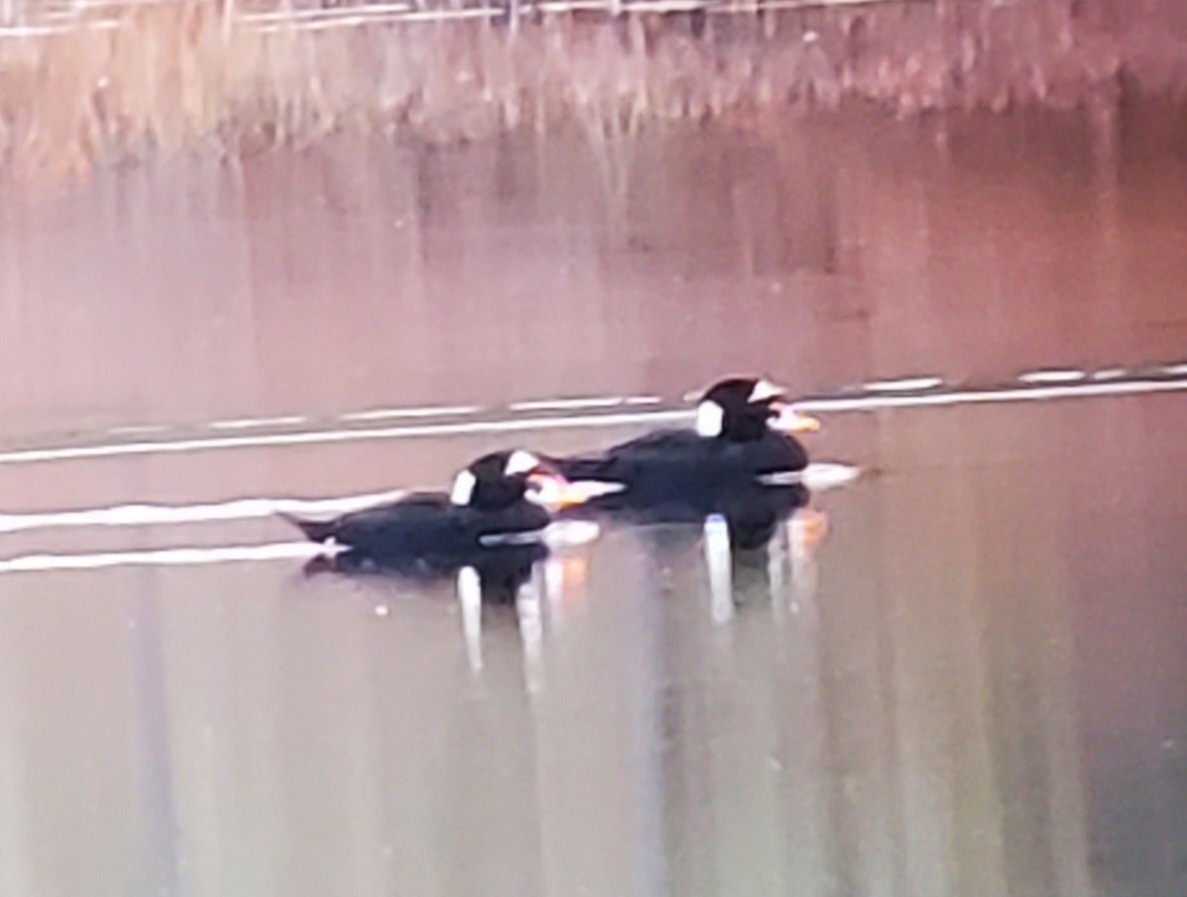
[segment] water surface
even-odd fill
[[[28,895],[424,894],[429,895],[1187,895],[1187,629],[1183,397],[1167,393],[825,412],[813,456],[862,465],[865,478],[817,498],[830,530],[806,567],[757,559],[735,573],[734,614],[719,619],[698,531],[612,529],[540,571],[540,639],[513,606],[484,609],[480,670],[471,664],[455,588],[301,575],[301,560],[0,573],[0,893]],[[858,114],[819,123],[659,134],[602,156],[579,143],[515,141],[443,152],[346,143],[229,163],[200,159],[109,173],[66,195],[4,203],[0,407],[6,435],[0,478],[5,513],[90,508],[138,500],[180,505],[254,496],[323,497],[439,482],[476,453],[514,443],[567,451],[641,432],[648,418],[599,423],[598,414],[680,411],[682,395],[724,371],[763,369],[804,393],[839,396],[878,379],[930,375],[946,384],[1026,389],[1017,375],[1054,368],[1131,371],[1184,361],[1187,195],[1181,136],[1162,110],[1127,110],[1113,143],[1073,116],[884,126]],[[280,520],[255,518],[164,526],[46,528],[5,534],[4,556],[281,543],[292,538]],[[303,444],[269,443],[269,435],[427,425],[430,432]],[[185,449],[34,460],[20,451],[148,443]],[[516,402],[573,397],[621,399],[613,407],[521,409]],[[449,405],[421,420],[355,414]],[[247,437],[239,446],[189,444],[231,434]],[[528,421],[512,431],[470,426],[479,421]],[[580,424],[532,428],[557,416]]]

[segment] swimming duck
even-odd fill
[[[800,482],[800,474],[808,465],[808,455],[793,433],[813,432],[820,427],[815,419],[795,411],[783,401],[786,391],[765,378],[731,377],[715,383],[698,399],[694,429],[667,429],[653,432],[596,454],[544,459],[544,464],[562,474],[577,491],[589,482],[617,489],[588,499],[588,510],[619,512],[650,521],[692,520],[727,509],[742,495],[741,506],[754,505],[758,489],[774,490],[787,501],[788,510],[806,502],[807,491]]]
[[[490,559],[495,549],[538,542],[552,515],[540,496],[542,484],[554,477],[536,455],[522,450],[485,454],[456,475],[449,493],[414,493],[398,500],[351,513],[326,521],[314,521],[283,515],[312,541],[340,549],[334,569],[356,569],[373,566],[410,572],[445,572],[467,565],[480,564]],[[549,494],[557,494],[555,485]]]

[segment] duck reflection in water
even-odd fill
[[[535,692],[540,682],[539,664],[543,635],[544,604],[561,600],[556,579],[545,575],[544,566],[564,562],[541,541],[526,544],[494,545],[433,559],[381,555],[374,557],[350,550],[316,557],[305,565],[306,576],[324,572],[377,577],[419,589],[452,581],[456,583],[456,599],[460,605],[462,630],[469,666],[476,672],[483,668],[482,635],[484,608],[493,611],[498,619],[509,611],[518,628],[523,651],[528,689]],[[567,586],[563,578],[559,582],[559,589]]]
[[[306,563],[304,571],[307,576],[325,573],[335,573],[352,576],[373,576],[417,588],[422,588],[457,579],[462,570],[472,570],[475,584],[480,590],[483,603],[493,605],[509,605],[514,603],[521,588],[531,580],[536,565],[550,556],[550,549],[543,542],[530,544],[484,547],[440,557],[407,557],[396,555],[372,555],[349,550],[319,555]]]
[[[812,580],[812,556],[827,534],[827,519],[823,512],[812,507],[809,489],[799,484],[788,486],[767,486],[757,483],[719,491],[710,505],[688,506],[615,513],[608,518],[638,529],[649,553],[662,570],[671,570],[684,563],[684,558],[700,546],[703,554],[715,622],[727,622],[738,607],[784,601],[795,608]]]
[[[562,504],[571,507],[583,500],[568,493],[568,483],[545,467],[530,451],[499,451],[480,457],[456,475],[449,493],[415,493],[397,500],[323,521],[284,517],[310,540],[324,546],[326,551],[306,564],[305,575],[329,572],[382,576],[417,588],[456,579],[470,663],[476,668],[481,667],[481,606],[514,606],[528,660],[537,654],[541,636],[541,607],[545,578],[535,575],[549,555],[551,543],[567,548],[597,538],[598,527],[589,521],[554,522],[551,509]]]

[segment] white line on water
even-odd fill
[[[366,429],[325,430],[105,444],[69,447],[18,449],[0,453],[0,466],[58,461],[292,445],[304,445],[441,436],[507,433],[685,422],[692,418],[692,411],[680,409],[510,419],[504,420],[447,422]],[[810,399],[794,402],[794,408],[807,412],[844,412],[916,407],[920,408],[964,405],[1177,392],[1187,390],[1187,381],[1135,380],[927,394],[923,395],[882,395],[856,398]]]
[[[344,421],[374,421],[379,420],[459,416],[473,415],[482,410],[480,406],[472,405],[455,405],[453,406],[430,406],[399,408],[400,407],[384,408],[341,414],[338,419]]]
[[[170,548],[88,553],[37,553],[0,560],[0,574],[8,573],[81,570],[134,566],[188,566],[255,561],[268,561],[311,558],[341,550],[322,544],[305,541],[200,547],[191,546]],[[597,539],[601,528],[591,521],[560,521],[550,525],[538,536],[544,543],[557,550],[579,547]]]
[[[235,430],[250,429],[274,426],[298,425],[308,422],[309,418],[299,415],[285,416],[220,420],[207,423],[208,428],[219,430]]]
[[[365,13],[348,16],[341,16],[330,19],[325,18],[299,22],[279,22],[255,26],[255,32],[267,34],[286,31],[301,32],[322,31],[336,28],[365,26],[370,24],[414,22],[430,22],[472,19],[491,19],[506,15],[503,9],[486,8],[393,12],[385,14],[365,14],[366,7],[358,7]]]
[[[113,30],[119,28],[121,24],[118,20],[101,19],[82,22],[73,22],[61,25],[16,25],[0,26],[0,39],[7,38],[44,37],[60,34],[70,34],[84,31]]]
[[[637,396],[630,396],[625,398],[625,404],[629,406],[644,406],[661,404],[662,400],[659,396],[651,395],[641,395]]]
[[[1066,383],[1078,382],[1084,380],[1087,376],[1085,371],[1071,369],[1042,369],[1021,374],[1018,378],[1020,382],[1045,384]]]
[[[310,558],[327,553],[326,546],[304,541],[253,545],[239,545],[208,548],[188,547],[80,554],[33,554],[0,560],[0,573],[39,572],[61,570],[84,570],[128,566],[164,566],[203,565],[234,562],[284,560],[298,558]]]
[[[1187,381],[1157,381],[1142,380],[1136,381],[1077,384],[1019,389],[1006,389],[905,396],[881,396],[868,398],[807,400],[794,403],[797,410],[826,412],[867,411],[898,408],[952,406],[970,404],[1041,401],[1046,400],[1146,394],[1164,392],[1177,392],[1187,390]]]
[[[130,526],[191,523],[256,519],[269,517],[281,512],[296,514],[322,515],[348,512],[372,506],[381,502],[395,500],[407,494],[406,489],[321,499],[268,498],[242,498],[223,502],[182,505],[130,504],[66,511],[0,514],[0,533],[5,533],[47,528],[105,526]]]
[[[313,19],[330,19],[343,18],[349,13],[356,15],[364,14],[374,16],[398,14],[410,11],[414,8],[406,3],[371,3],[349,7],[342,11],[322,8],[299,10],[287,10],[279,12],[245,13],[239,16],[236,21],[254,25],[280,23],[280,24],[295,23]]]
[[[373,440],[596,427],[685,420],[691,415],[686,411],[654,411],[546,418],[523,418],[514,420],[442,423],[368,429],[350,429],[200,438],[171,441],[133,442],[59,448],[23,449],[0,453],[0,464],[17,464],[155,454],[185,453],[197,451],[291,445],[310,445]]]
[[[1119,379],[1129,375],[1127,369],[1119,367],[1113,367],[1096,371],[1091,375],[1092,379],[1098,381]]]
[[[52,528],[145,526],[257,519],[267,518],[282,512],[316,518],[358,510],[398,499],[409,494],[408,488],[315,499],[245,497],[226,501],[177,505],[138,503],[80,509],[22,513],[0,514],[0,534]],[[817,461],[784,481],[773,480],[772,484],[803,483],[814,491],[822,491],[852,481],[860,472],[857,467]],[[623,488],[610,483],[584,484],[587,498]],[[583,483],[573,483],[575,491],[583,491]]]
[[[944,384],[942,378],[935,376],[918,377],[894,379],[874,381],[863,384],[863,388],[872,392],[895,391],[922,391],[934,389]]]
[[[168,432],[171,427],[161,424],[148,424],[144,425],[134,425],[120,426],[109,428],[106,432],[111,435],[144,435]]]
[[[1180,375],[1187,375],[1187,363],[1178,363],[1174,364],[1164,365],[1157,369],[1163,374],[1179,376]]]
[[[507,407],[514,412],[524,412],[554,410],[576,410],[613,407],[621,405],[627,400],[621,396],[611,396],[609,397],[585,397],[532,400],[512,403]]]

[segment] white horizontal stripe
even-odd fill
[[[383,408],[342,414],[338,419],[344,421],[373,421],[377,420],[459,416],[472,415],[482,410],[479,406],[471,405],[454,405],[452,406],[435,406]]]
[[[370,429],[353,429],[199,438],[171,441],[137,442],[70,447],[14,450],[0,453],[0,464],[18,464],[156,454],[174,454],[201,451],[291,445],[327,444],[358,441],[490,433],[503,433],[559,429],[599,427],[691,419],[687,411],[657,411],[549,418],[528,418],[516,420],[430,424]]]
[[[259,33],[267,34],[285,31],[304,32],[329,30],[334,28],[355,27],[388,22],[438,22],[452,20],[481,19],[489,19],[507,15],[504,9],[478,8],[474,9],[408,11],[396,11],[386,14],[369,14],[346,16],[329,19],[324,18],[297,22],[281,22],[256,26],[254,30]]]
[[[1187,391],[1187,381],[1157,381],[1141,380],[1133,381],[1041,387],[1026,389],[1009,389],[959,392],[911,396],[883,396],[866,398],[806,400],[795,404],[796,410],[825,412],[866,411],[897,408],[953,406],[957,405],[1039,401],[1070,398],[1085,398]]]
[[[257,519],[272,516],[280,512],[317,515],[346,512],[363,508],[385,501],[392,501],[406,494],[406,489],[323,499],[262,498],[243,498],[225,502],[181,505],[130,504],[77,510],[8,514],[0,514],[0,533],[59,527],[122,526],[155,525]]]
[[[944,384],[941,378],[932,376],[918,377],[875,381],[863,384],[863,388],[869,391],[920,391],[933,389]]]
[[[235,21],[254,24],[297,22],[313,19],[331,19],[362,16],[383,16],[411,11],[413,7],[405,3],[374,3],[346,7],[341,9],[321,8],[275,12],[245,13],[237,17]]]
[[[327,546],[306,542],[279,543],[205,548],[190,547],[82,554],[38,554],[26,555],[0,561],[0,573],[36,572],[60,570],[85,570],[129,566],[166,566],[199,565],[253,561],[269,561],[298,558],[310,558],[327,553]]]
[[[693,415],[690,410],[657,410],[542,418],[438,423],[369,429],[346,429],[117,443],[69,447],[17,449],[0,453],[0,463],[5,465],[157,454],[173,454],[205,451],[291,445],[311,445],[361,441],[477,434],[512,433],[566,429],[691,422]],[[1187,381],[1133,380],[1096,383],[1083,383],[1030,388],[905,395],[809,399],[793,403],[796,411],[836,412],[1014,402],[1146,394],[1187,391]]]
[[[511,411],[518,412],[550,410],[575,410],[617,406],[623,404],[625,400],[620,395],[610,397],[595,397],[563,398],[525,401],[512,403],[508,407]]]
[[[271,426],[295,425],[308,422],[308,417],[297,415],[272,417],[233,419],[210,422],[207,426],[212,429],[233,430],[259,428]]]
[[[183,547],[107,552],[62,554],[40,553],[0,560],[0,574],[7,573],[82,570],[136,566],[189,566],[311,558],[336,552],[333,547],[305,541],[206,547]],[[601,528],[591,521],[561,521],[552,524],[536,536],[547,545],[558,550],[584,545],[598,538]]]
[[[117,20],[104,19],[106,20],[92,20],[52,26],[42,25],[14,26],[0,26],[0,38],[44,37],[59,34],[77,33],[83,31],[113,30],[120,27],[121,23]]]
[[[1033,371],[1021,374],[1018,378],[1021,382],[1032,383],[1064,383],[1077,382],[1086,378],[1086,372],[1080,370],[1066,369],[1047,369]]]
[[[154,433],[161,433],[168,432],[171,427],[161,424],[149,424],[145,425],[131,425],[115,427],[108,429],[107,432],[112,435],[146,435]]]

